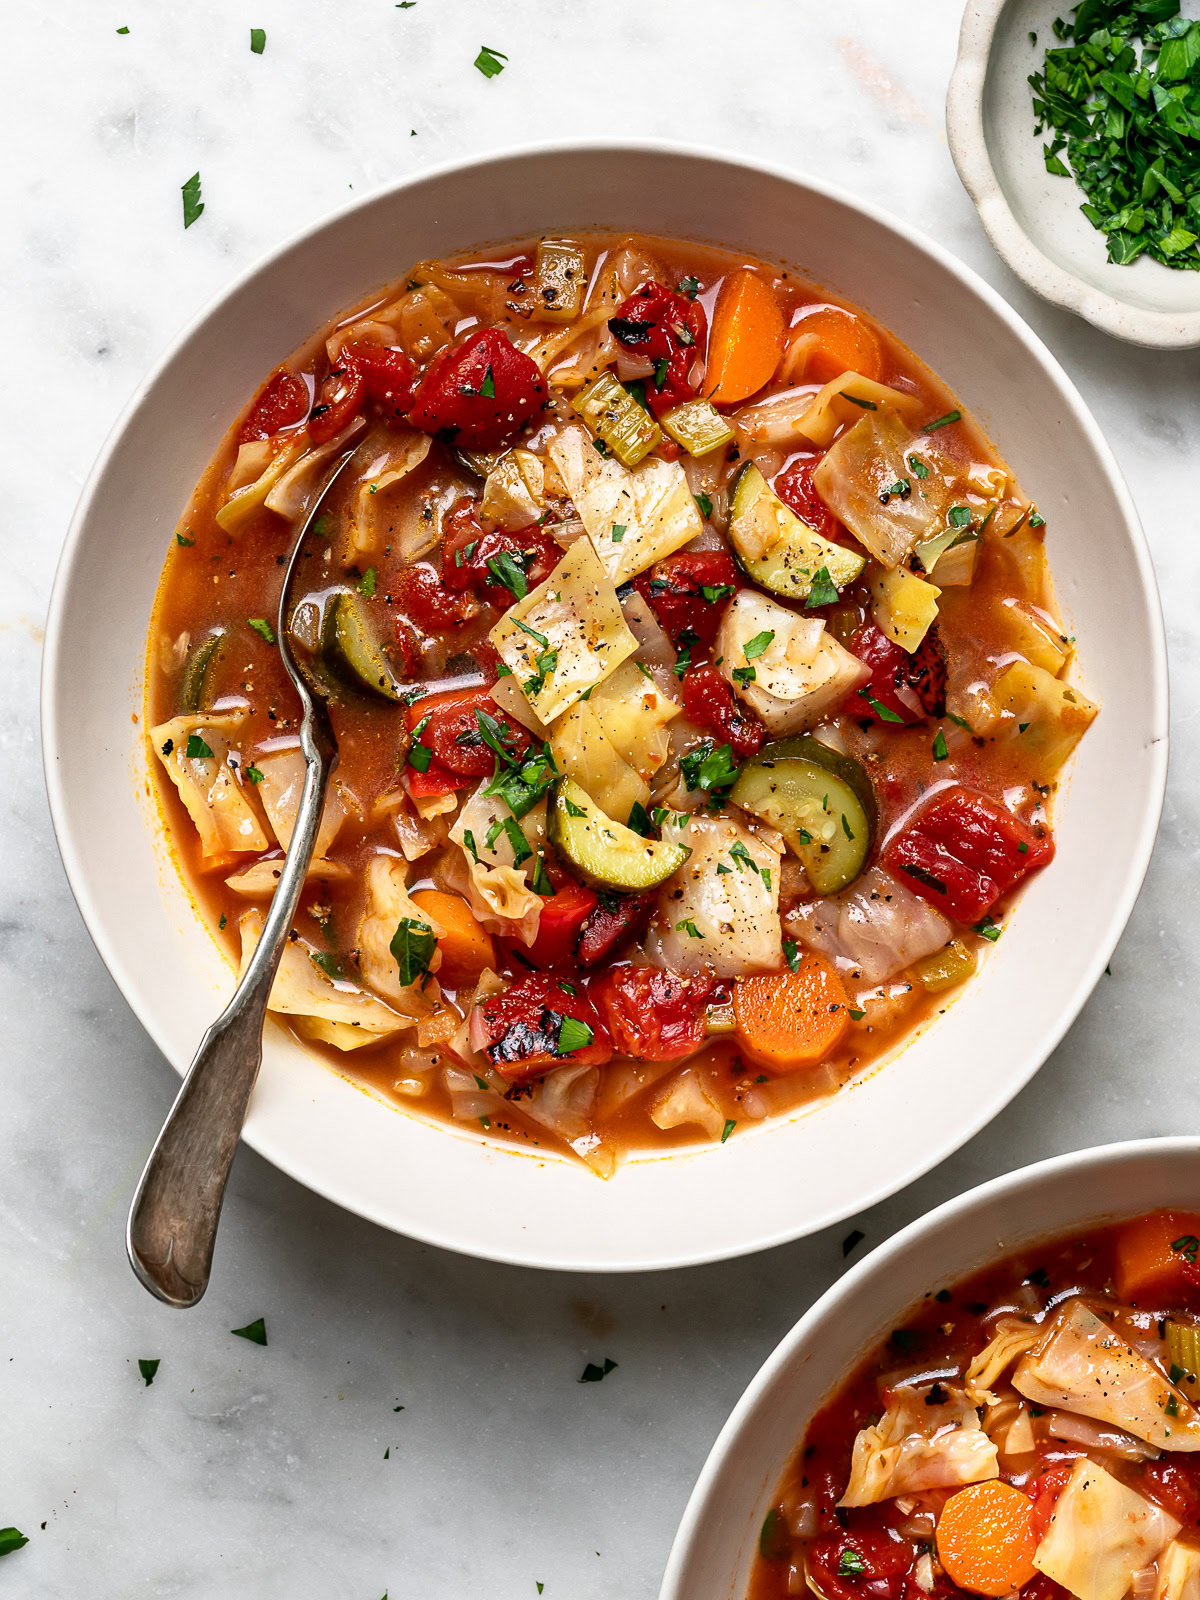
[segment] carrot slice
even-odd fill
[[[832,967],[811,950],[801,954],[795,971],[750,976],[739,980],[734,987],[733,1003],[739,1046],[743,1054],[760,1066],[782,1075],[821,1062],[838,1043],[848,1024],[848,1002],[843,983]]]
[[[1033,1526],[1034,1501],[1015,1487],[995,1479],[969,1485],[951,1496],[944,1506],[936,1527],[936,1548],[939,1561],[955,1584],[973,1593],[996,1598],[1014,1594],[1036,1574],[1033,1558],[1038,1543]]]
[[[1200,1252],[1200,1214],[1162,1210],[1124,1224],[1118,1231],[1115,1243],[1116,1271],[1119,1292],[1123,1300],[1136,1301],[1175,1291],[1187,1283],[1197,1283],[1197,1257]]]
[[[853,314],[837,306],[829,305],[820,307],[802,318],[793,329],[794,335],[815,335],[818,342],[809,354],[804,377],[822,383],[830,381],[849,371],[878,382],[881,376],[883,361],[880,343],[872,329]]]
[[[744,267],[731,274],[721,286],[715,307],[708,346],[704,394],[718,404],[734,404],[759,391],[770,379],[778,366],[784,321],[771,286],[753,270]]]
[[[432,889],[418,890],[411,896],[413,903],[444,930],[438,941],[442,959],[437,975],[439,981],[452,989],[474,983],[483,968],[495,965],[495,954],[492,940],[461,896]]]

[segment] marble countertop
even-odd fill
[[[0,442],[0,795],[0,1085],[3,1095],[0,1524],[21,1527],[31,1543],[0,1563],[0,1592],[16,1597],[377,1600],[382,1595],[510,1600],[633,1600],[654,1595],[678,1517],[711,1441],[747,1380],[801,1311],[843,1268],[841,1238],[857,1225],[870,1244],[964,1186],[1063,1148],[1195,1127],[1194,1001],[1200,970],[1189,932],[1197,839],[1200,548],[1195,441],[1200,435],[1200,353],[1167,356],[1124,347],[1031,297],[993,256],[947,156],[941,109],[959,22],[958,0],[863,0],[834,12],[792,0],[611,0],[602,7],[579,0],[254,0],[214,0],[190,9],[148,0],[20,0],[8,15],[0,328],[8,351]],[[41,781],[36,702],[42,625],[59,545],[92,458],[135,383],[186,320],[262,252],[357,193],[435,163],[534,138],[612,133],[689,138],[805,168],[906,216],[983,273],[1052,345],[1098,416],[1142,510],[1163,589],[1174,676],[1173,762],[1163,829],[1146,887],[1108,975],[1044,1071],[993,1126],[925,1180],[843,1227],[739,1264],[624,1280],[542,1275],[443,1255],[342,1214],[244,1151],[233,1174],[213,1288],[191,1315],[168,1313],[138,1288],[123,1259],[122,1226],[130,1191],[178,1082],[128,1011],[89,943],[57,859]],[[179,186],[199,168],[206,212],[184,233]],[[491,81],[471,65],[483,42],[510,57]],[[587,1360],[619,1363],[602,1385],[576,1382]],[[229,1334],[264,1315],[267,1349]],[[162,1361],[151,1388],[139,1378],[138,1357]],[[265,53],[250,53],[249,26],[266,29]]]

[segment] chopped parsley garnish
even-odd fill
[[[500,758],[511,765],[518,764],[513,752],[513,736],[508,726],[477,706],[475,713],[480,739]]]
[[[669,369],[669,359],[665,356],[660,358],[656,363],[654,377],[655,388],[661,389],[666,383]]]
[[[765,1560],[781,1560],[790,1554],[790,1538],[786,1520],[778,1508],[772,1508],[766,1515],[760,1529],[759,1540],[759,1553]]]
[[[907,463],[910,469],[917,478],[923,481],[929,477],[930,473],[929,469],[918,456],[911,453],[907,459]]]
[[[506,588],[519,600],[524,599],[529,591],[526,573],[516,556],[510,552],[503,552],[488,559],[487,565],[494,581]],[[543,636],[535,635],[543,645],[547,642]]]
[[[200,216],[205,208],[201,198],[201,179],[198,171],[181,186],[184,227],[186,231]]]
[[[552,897],[556,891],[545,868],[544,854],[539,850],[531,882],[533,892],[544,898]]]
[[[503,830],[514,853],[513,867],[518,867],[527,859],[531,857],[533,853],[526,837],[515,818],[511,817],[504,819]]]
[[[501,798],[515,818],[521,818],[536,805],[560,775],[553,758],[549,745],[545,744],[540,752],[531,749],[519,764],[502,764],[498,759],[493,777],[484,793]]]
[[[692,663],[691,658],[692,650],[695,645],[701,642],[699,637],[691,628],[683,628],[678,636],[676,641],[677,651],[677,660],[672,670],[677,677],[681,679]]]
[[[21,1548],[30,1541],[15,1527],[0,1528],[0,1556],[4,1556]]]
[[[939,729],[936,734],[932,747],[932,756],[935,761],[943,761],[948,759],[949,753],[943,731]]]
[[[480,385],[479,393],[482,398],[495,398],[495,386],[493,372],[490,363],[486,368],[484,377]]]
[[[844,812],[841,814],[841,825],[844,833],[848,840],[853,841],[855,836],[849,825],[848,820]]]
[[[632,806],[627,821],[627,826],[635,832],[643,836],[652,836],[653,830],[649,815],[640,801],[635,801]]]
[[[735,668],[732,672],[732,677],[745,686],[755,681],[756,677],[756,670],[752,665],[740,668]]]
[[[1188,1234],[1174,1240],[1170,1247],[1173,1252],[1183,1254],[1189,1262],[1196,1263],[1197,1254],[1200,1249],[1200,1241],[1196,1236]]]
[[[679,281],[678,292],[685,294],[688,298],[694,300],[699,290],[699,281],[697,277],[689,274]]]
[[[827,566],[821,566],[813,576],[810,591],[805,601],[805,610],[811,610],[834,603],[839,599],[839,592],[830,575]]]
[[[695,502],[703,517],[707,519],[711,517],[713,509],[713,504],[711,499],[707,493],[703,492],[694,496]]]
[[[922,431],[926,434],[961,420],[961,411],[955,409],[925,425]]]
[[[492,78],[500,74],[504,69],[504,64],[508,59],[507,54],[486,46],[481,46],[479,53],[474,62],[475,67],[487,78]]]
[[[794,973],[798,971],[800,959],[799,947],[795,940],[783,939],[782,948],[785,961],[790,970]]]
[[[701,939],[705,937],[696,927],[694,920],[687,918],[675,924],[675,931],[685,931],[690,938]]]
[[[618,543],[622,542],[628,525],[617,524],[612,524],[611,535],[612,541]]]
[[[194,733],[189,735],[185,749],[187,759],[212,759],[215,753],[209,746],[201,735]]]
[[[576,818],[587,816],[586,808],[579,806],[568,798],[564,798],[564,803],[569,817]]]
[[[989,917],[985,917],[973,925],[973,931],[993,943],[999,939],[1002,931],[1001,927],[994,922]]]
[[[732,596],[736,591],[734,585],[724,584],[714,585],[702,584],[700,591],[702,597],[707,604],[715,604],[728,597]]]
[[[222,931],[227,927],[227,918],[226,913],[222,912],[219,920],[218,927]]]
[[[847,1008],[847,1014],[853,1021],[857,1022],[862,1020],[866,1014],[864,1010],[852,1008]]]
[[[412,739],[406,757],[407,764],[419,772],[427,772],[432,759],[432,749],[420,742],[420,737],[431,720],[431,714],[427,714],[417,722],[412,734]]]
[[[555,1049],[558,1056],[571,1053],[585,1048],[592,1043],[594,1036],[593,1030],[587,1023],[570,1016],[563,1016],[559,1029]]]
[[[841,396],[856,405],[865,410],[869,410],[873,411],[878,409],[877,404],[869,399],[862,398],[848,392],[842,391]]]
[[[430,964],[437,948],[437,939],[430,924],[413,918],[401,918],[389,946],[399,970],[399,981],[403,987],[408,987],[428,972]]]
[[[371,565],[360,578],[358,585],[359,592],[369,598],[375,596],[377,584],[377,569]]]
[[[194,547],[196,542],[194,538],[187,538],[181,533],[177,532],[175,536],[177,545],[183,547]]]
[[[769,647],[775,636],[774,630],[764,630],[747,641],[743,649],[743,654],[746,660],[751,660],[761,656]]]
[[[724,1144],[736,1127],[737,1123],[735,1119],[726,1119],[720,1139],[720,1143]]]
[[[482,865],[472,830],[464,830],[463,838],[463,842],[476,865]]]
[[[261,28],[250,28],[250,46],[252,53],[260,55],[264,54],[266,39],[266,31]]]
[[[732,749],[728,743],[715,748],[712,739],[704,739],[681,757],[680,766],[688,789],[699,789],[705,791],[719,791],[731,786],[736,778],[738,769],[733,760]]]
[[[249,627],[256,633],[269,645],[273,645],[277,642],[275,632],[270,622],[262,618],[248,618],[247,622]]]
[[[618,1364],[610,1358],[605,1358],[602,1366],[590,1362],[586,1364],[584,1372],[576,1382],[583,1383],[599,1382],[612,1371],[617,1369]]]
[[[838,1561],[837,1576],[844,1579],[854,1579],[863,1575],[866,1571],[866,1566],[860,1554],[848,1545],[842,1551]]]
[[[906,477],[895,481],[879,492],[879,502],[886,505],[892,497],[907,499],[911,493],[911,482]]]
[[[1166,1415],[1173,1418],[1179,1416],[1178,1397],[1171,1393],[1167,1398],[1164,1409]]]
[[[129,35],[131,29],[127,26],[121,26],[115,30],[118,35]]]
[[[865,687],[858,689],[858,695],[865,700],[877,717],[882,721],[897,724],[903,724],[905,718],[884,705],[870,693],[869,688]]]
[[[268,1342],[264,1318],[260,1317],[242,1328],[231,1330],[232,1334],[264,1347]]]
[[[316,967],[332,980],[338,980],[341,976],[341,965],[338,957],[330,952],[310,952],[310,958]]]
[[[948,520],[951,526],[957,529],[962,529],[968,526],[973,518],[969,507],[963,506],[952,506],[947,513]]]
[[[946,713],[947,718],[957,726],[971,733],[971,725],[967,720],[951,712]]]
[[[144,1381],[145,1386],[149,1387],[153,1382],[160,1364],[161,1358],[148,1359],[139,1357],[138,1362],[139,1372]]]

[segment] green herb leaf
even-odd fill
[[[932,748],[932,756],[935,761],[944,761],[948,758],[949,753],[943,731],[939,729],[936,734]]]
[[[234,1335],[264,1347],[268,1342],[264,1318],[260,1317],[242,1328],[231,1330]]]
[[[358,585],[359,592],[369,598],[375,596],[377,584],[377,569],[371,565],[363,574]]]
[[[432,749],[420,742],[421,736],[431,719],[430,713],[419,720],[412,732],[411,742],[406,757],[406,763],[415,770],[423,773],[428,771],[432,758]]]
[[[1188,1234],[1181,1237],[1172,1242],[1170,1247],[1172,1251],[1184,1255],[1190,1262],[1195,1263],[1197,1258],[1197,1254],[1200,1249],[1200,1241],[1196,1236]]]
[[[569,817],[576,818],[587,816],[586,808],[581,807],[567,798],[563,801]]]
[[[708,792],[718,791],[731,787],[737,776],[738,768],[733,759],[732,749],[729,743],[715,748],[712,739],[704,739],[681,757],[680,765],[687,787]]]
[[[194,538],[187,538],[181,533],[177,532],[175,536],[177,545],[186,548],[194,547],[196,542]]]
[[[400,920],[390,942],[389,948],[398,965],[400,985],[404,987],[410,986],[427,972],[437,947],[437,939],[430,924],[413,918],[405,917]]]
[[[866,1566],[860,1554],[850,1546],[846,1545],[840,1554],[837,1572],[837,1577],[845,1579],[855,1579],[862,1576],[866,1571]]]
[[[693,496],[703,518],[707,519],[712,516],[713,508],[712,500],[706,492],[701,492],[699,495]]]
[[[664,356],[659,359],[656,363],[654,376],[654,380],[656,388],[661,389],[666,382],[669,369],[669,362],[668,358]]]
[[[315,966],[333,981],[342,977],[340,960],[336,954],[329,952],[310,952],[310,958]]]
[[[793,940],[784,939],[782,945],[783,954],[787,965],[794,974],[799,969],[800,957],[799,945]]]
[[[864,699],[874,713],[881,721],[896,724],[904,724],[904,718],[900,715],[882,704],[878,699],[871,695],[868,688],[864,686],[857,691],[859,696]]]
[[[612,541],[618,543],[622,542],[625,534],[627,525],[623,525],[614,523],[611,530],[611,535]]]
[[[855,1022],[861,1021],[865,1016],[865,1011],[860,1009],[851,1008],[847,1008],[847,1014]]]
[[[693,919],[688,918],[681,921],[675,924],[675,931],[686,931],[689,937],[697,939],[703,939],[704,935],[698,929]]]
[[[846,399],[863,409],[873,411],[878,409],[877,404],[871,400],[860,397],[848,392],[842,391],[840,396]]]
[[[1028,518],[1028,523],[1030,527],[1040,527],[1045,525],[1045,520],[1038,512],[1034,511]]]
[[[513,752],[515,743],[514,736],[508,726],[480,708],[476,707],[475,715],[480,737],[485,744],[502,760],[512,766],[518,766],[519,762]]]
[[[255,632],[269,645],[274,645],[276,641],[276,636],[273,626],[264,618],[248,618],[248,626]]]
[[[921,480],[927,480],[930,474],[930,470],[920,458],[915,455],[910,455],[907,459],[907,463],[914,475]]]
[[[736,592],[735,586],[726,584],[712,585],[702,584],[700,590],[702,597],[707,604],[715,604],[726,598],[731,596]]]
[[[726,1119],[720,1139],[720,1143],[724,1144],[736,1127],[737,1123],[735,1119]]]
[[[200,217],[205,208],[201,198],[201,181],[199,171],[183,184],[181,189],[184,224],[185,231]]]
[[[250,28],[250,46],[252,53],[260,55],[264,54],[266,39],[266,31],[261,28]]]
[[[122,26],[115,30],[118,35],[128,35],[131,29],[127,26]]]
[[[513,553],[505,551],[488,559],[487,566],[494,580],[510,591],[518,601],[524,598],[530,592],[526,573]],[[533,634],[544,645],[548,642],[543,635]],[[525,631],[533,633],[533,630],[526,628]]]
[[[747,641],[743,649],[743,654],[746,660],[751,660],[761,656],[769,647],[775,636],[774,630],[764,630]]]
[[[586,1023],[572,1016],[564,1016],[561,1021],[555,1048],[557,1055],[562,1056],[585,1048],[593,1042],[594,1034],[593,1029]]]
[[[588,1383],[599,1382],[611,1372],[617,1368],[618,1364],[610,1358],[606,1358],[602,1366],[589,1362],[585,1367],[583,1374],[577,1381],[581,1383]]]
[[[487,46],[481,46],[479,53],[474,63],[475,67],[487,78],[495,77],[504,70],[504,64],[509,59],[504,53]]]
[[[699,280],[693,275],[687,275],[678,283],[678,292],[685,294],[688,298],[694,300],[699,290]]]
[[[835,603],[839,598],[839,592],[830,575],[827,566],[821,566],[813,576],[810,591],[805,601],[805,610],[811,610]]]
[[[532,849],[525,835],[516,819],[510,816],[503,821],[503,830],[513,850],[514,856],[513,866],[518,867],[533,854]]]
[[[4,1556],[21,1548],[30,1541],[15,1527],[0,1528],[0,1556]]]
[[[925,425],[922,431],[927,434],[943,427],[961,421],[961,412],[955,409]]]
[[[211,759],[214,755],[213,751],[201,735],[194,733],[189,735],[185,749],[187,759]]]
[[[988,917],[985,917],[973,925],[973,931],[993,943],[999,939],[1002,929]]]
[[[653,828],[650,818],[641,802],[635,801],[632,806],[627,821],[627,826],[635,832],[645,837],[653,836]]]
[[[139,1372],[144,1381],[145,1386],[149,1387],[153,1382],[161,1362],[161,1358],[138,1358],[138,1364]]]
[[[257,785],[264,781],[264,775],[261,770],[255,765],[251,764],[242,768],[243,779],[253,785]]]

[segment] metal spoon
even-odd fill
[[[300,745],[307,767],[294,829],[262,935],[228,1006],[206,1032],[148,1160],[130,1209],[126,1248],[135,1273],[147,1290],[169,1305],[185,1309],[198,1303],[207,1288],[224,1192],[261,1062],[263,1029],[268,999],[314,851],[329,778],[337,765],[337,744],[324,699],[297,666],[289,637],[291,589],[305,540],[329,491],[353,454],[351,449],[338,461],[302,524],[285,570],[276,625],[277,643],[286,671],[301,700]]]

